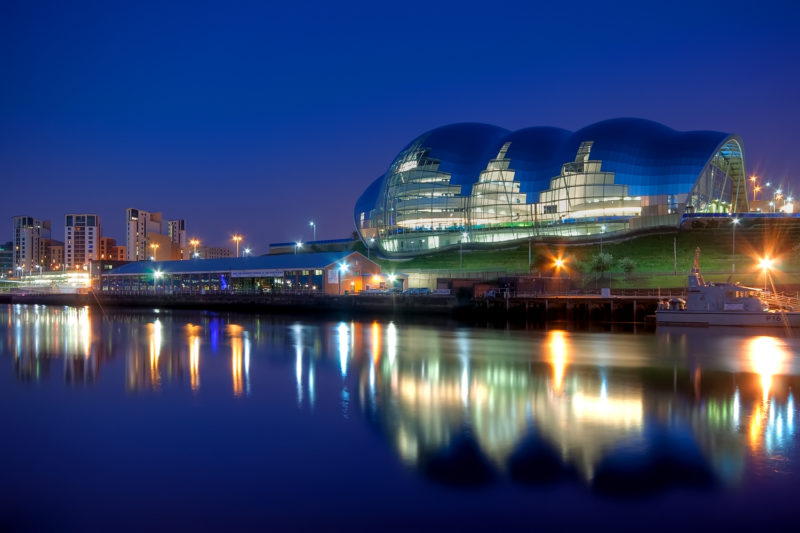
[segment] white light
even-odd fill
[[[740,221],[741,220],[737,218],[733,218],[732,221],[734,224],[738,224]]]
[[[340,264],[339,269],[342,273],[347,272],[349,266],[346,262]]]

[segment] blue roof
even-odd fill
[[[639,196],[688,192],[711,157],[730,139],[738,139],[736,135],[715,131],[677,131],[657,122],[635,118],[617,118],[592,124],[574,132],[559,128],[538,126],[512,131],[488,124],[466,123],[447,125],[424,133],[407,144],[391,164],[414,145],[425,146],[429,157],[440,161],[439,171],[451,174],[450,184],[462,186],[461,195],[470,195],[470,186],[476,182],[490,159],[494,158],[505,143],[511,142],[506,156],[511,160],[510,168],[516,172],[514,180],[520,183],[520,191],[527,194],[532,201],[537,201],[540,192],[548,189],[552,178],[559,176],[564,163],[574,161],[578,148],[583,141],[593,141],[591,160],[602,160],[602,171],[616,173],[616,183],[628,185],[630,196]],[[354,212],[357,228],[359,214],[374,208],[380,199],[388,172],[371,183],[357,201]]]
[[[342,251],[338,252],[307,253],[234,258],[208,259],[197,259],[177,261],[144,261],[129,263],[113,270],[104,275],[137,275],[152,274],[155,270],[166,274],[221,273],[244,270],[290,270],[321,269],[343,260],[354,253],[366,260],[360,253],[351,251]]]

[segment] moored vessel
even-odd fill
[[[675,298],[660,302],[656,311],[656,326],[701,326],[788,327],[800,327],[800,300],[731,282],[717,283],[706,283],[701,274],[699,264],[700,249],[696,248],[694,264],[688,279],[687,299]]]

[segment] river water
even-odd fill
[[[481,328],[444,322],[326,321],[302,317],[184,311],[98,311],[91,308],[0,306],[0,530],[323,529],[327,530],[488,529],[514,526],[547,530],[606,527],[624,530],[718,527],[749,529],[789,526],[799,518],[794,490],[800,483],[796,393],[800,380],[800,340],[781,332],[703,329],[629,333]]]

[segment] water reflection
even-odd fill
[[[257,317],[231,317],[208,314],[120,314],[105,316],[89,309],[14,306],[0,312],[6,331],[3,352],[9,356],[19,381],[45,381],[55,361],[63,362],[65,383],[96,383],[101,367],[116,357],[123,361],[127,391],[159,391],[183,383],[195,394],[215,394],[223,382],[227,396],[252,399],[251,372],[256,386],[270,375],[290,386],[292,410],[332,405],[345,420],[359,412],[382,433],[401,461],[432,479],[450,483],[484,483],[503,475],[528,484],[571,479],[599,490],[673,484],[741,483],[750,455],[769,465],[769,471],[790,471],[793,465],[785,459],[796,444],[794,387],[798,384],[800,344],[795,339],[727,332],[666,330],[655,335],[612,335],[561,331],[519,332],[352,322],[331,323],[267,321]]]

